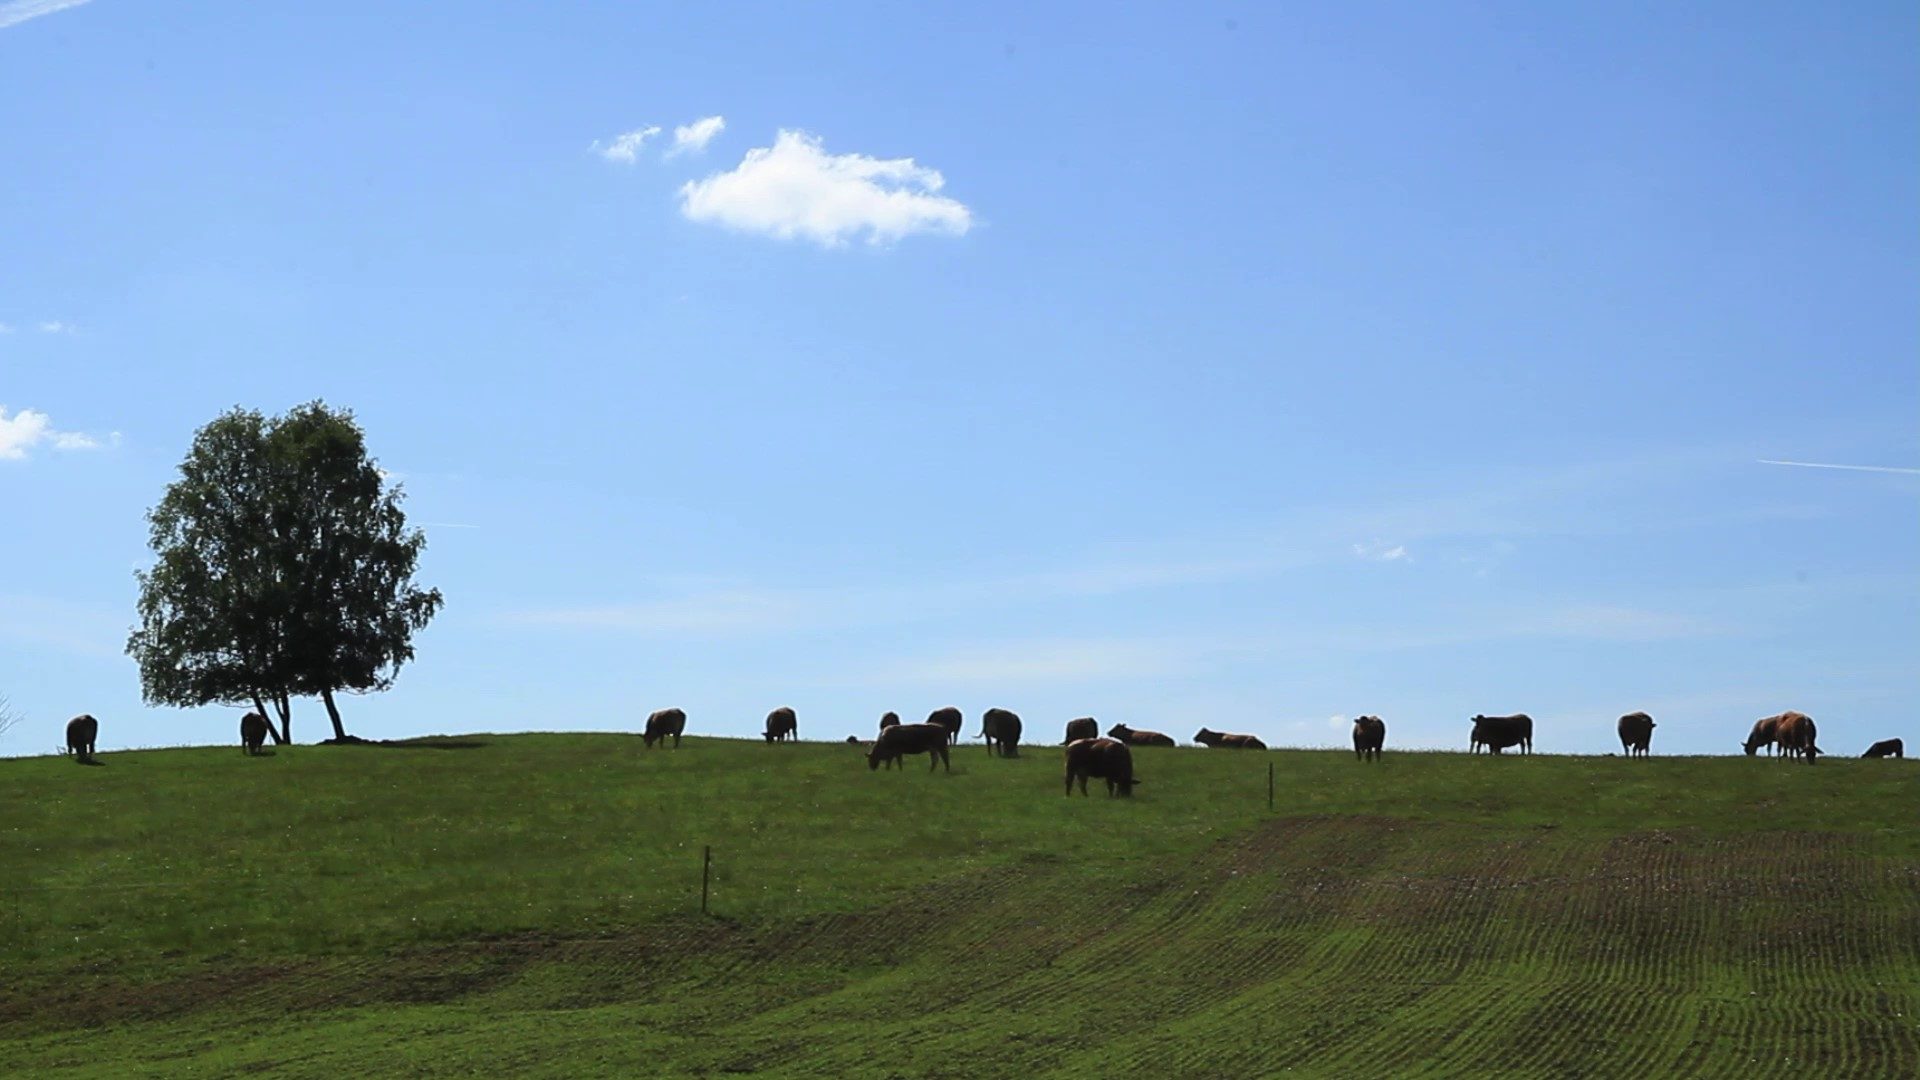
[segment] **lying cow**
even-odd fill
[[[683,710],[676,707],[658,710],[650,714],[646,720],[643,737],[646,748],[652,749],[657,741],[663,744],[668,737],[672,738],[674,747],[677,751],[684,730],[686,718]]]
[[[1904,758],[1902,739],[1895,738],[1874,743],[1861,757],[1866,758],[1883,758],[1887,757]]]
[[[939,724],[894,725],[882,731],[868,753],[870,770],[877,770],[884,764],[891,768],[897,762],[904,770],[904,763],[900,761],[905,755],[927,753],[930,757],[930,772],[941,765],[951,772],[948,747],[949,743],[947,729]]]
[[[1813,764],[1820,753],[1816,740],[1817,730],[1812,718],[1802,713],[1790,712],[1781,715],[1775,730],[1776,740],[1783,754],[1789,758],[1804,757],[1808,764]]]
[[[1505,748],[1517,746],[1526,754],[1531,754],[1533,722],[1530,716],[1522,713],[1509,716],[1496,716],[1477,715],[1471,719],[1473,723],[1471,750],[1476,753],[1483,745],[1491,754],[1498,755]]]
[[[1261,750],[1267,749],[1266,744],[1255,736],[1251,735],[1214,732],[1203,727],[1194,737],[1194,741],[1210,748],[1246,749]]]
[[[1154,746],[1173,747],[1177,745],[1171,737],[1159,732],[1133,729],[1123,724],[1116,724],[1107,733],[1107,737],[1134,746]]]
[[[959,708],[950,706],[934,710],[928,717],[926,723],[939,725],[948,731],[948,743],[957,743],[960,738],[963,725],[963,714]]]
[[[240,720],[239,731],[244,753],[250,756],[262,755],[264,745],[269,735],[269,723],[265,716],[256,711],[248,711]]]
[[[1623,751],[1630,756],[1647,756],[1650,752],[1650,743],[1653,731],[1657,725],[1650,715],[1644,712],[1637,711],[1621,716],[1617,723],[1617,733],[1623,747]]]
[[[1131,797],[1133,786],[1141,782],[1134,777],[1130,749],[1126,743],[1109,738],[1080,739],[1068,745],[1065,751],[1065,794],[1070,797],[1077,778],[1083,796],[1087,795],[1086,781],[1089,777],[1105,779],[1109,796]]]
[[[990,755],[997,753],[1004,757],[1018,756],[1018,746],[1023,728],[1021,717],[1007,709],[989,708],[983,714],[981,736],[986,739]]]
[[[1088,716],[1069,721],[1066,725],[1064,743],[1070,743],[1083,739],[1090,739],[1099,737],[1099,733],[1096,719]]]
[[[99,724],[95,718],[87,714],[81,714],[71,719],[66,727],[63,753],[76,755],[78,763],[89,764],[94,761],[95,749]]]
[[[1364,761],[1371,760],[1378,760],[1383,746],[1387,727],[1380,718],[1372,716],[1360,716],[1353,722],[1352,739],[1357,758]]]
[[[794,710],[789,707],[781,707],[773,710],[767,715],[765,730],[762,735],[769,744],[790,739],[797,741],[797,718]]]

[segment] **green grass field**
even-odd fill
[[[1657,759],[1392,754],[1374,767],[1337,752],[1136,751],[1142,785],[1135,799],[1063,797],[1057,748],[992,760],[976,742],[957,750],[953,774],[869,772],[853,747],[689,739],[676,753],[610,734],[439,738],[404,747],[294,747],[254,760],[232,747],[111,754],[95,769],[54,757],[0,763],[0,1075],[335,1075],[1256,1076],[1914,1076],[1920,1071],[1920,772],[1911,763],[1828,758],[1814,768],[1740,757]],[[699,914],[702,846],[714,848],[711,915]],[[1278,772],[1275,808],[1266,808],[1267,763]]]

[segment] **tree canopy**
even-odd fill
[[[346,737],[333,694],[387,689],[414,654],[412,637],[443,605],[439,590],[417,588],[412,579],[426,537],[406,524],[400,486],[389,483],[367,453],[363,434],[351,414],[315,401],[273,418],[235,407],[199,430],[175,480],[148,514],[155,565],[140,573],[139,621],[126,646],[139,665],[148,702],[188,707],[216,703],[274,705],[281,722],[275,738],[290,740],[290,697],[303,694],[324,700],[337,739]]]

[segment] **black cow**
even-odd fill
[[[1516,715],[1492,717],[1483,715],[1473,716],[1472,751],[1477,753],[1483,745],[1491,754],[1499,755],[1504,748],[1518,746],[1526,755],[1531,753],[1533,730],[1533,719],[1525,713]]]
[[[81,714],[71,719],[66,728],[64,753],[77,755],[77,761],[82,764],[88,764],[94,762],[95,748],[99,724],[95,718],[87,714]]]
[[[657,741],[663,744],[668,737],[672,738],[674,747],[677,751],[685,727],[686,717],[682,709],[676,707],[657,710],[648,716],[645,725],[643,737],[646,748],[652,749]]]
[[[1008,710],[999,708],[989,708],[983,714],[981,736],[986,739],[990,755],[997,752],[1004,757],[1018,756],[1018,749],[1023,727],[1021,719],[1018,715]]]
[[[269,736],[269,723],[265,716],[257,712],[249,711],[240,720],[239,731],[244,753],[251,756],[261,755],[263,746]]]
[[[1360,716],[1353,722],[1352,739],[1357,758],[1364,761],[1372,760],[1377,761],[1383,748],[1386,731],[1386,726],[1380,718],[1373,716]]]
[[[901,725],[901,720],[897,713],[889,711],[882,715],[879,721],[879,729],[883,731],[890,727]]]
[[[1620,716],[1617,725],[1617,733],[1623,747],[1623,751],[1630,756],[1646,756],[1650,754],[1650,742],[1656,723],[1650,715],[1642,711],[1637,711]]]
[[[1107,732],[1107,737],[1134,746],[1156,746],[1173,747],[1177,745],[1174,739],[1162,733],[1147,730],[1133,729],[1123,724],[1116,724]]]
[[[940,724],[894,725],[880,732],[868,755],[870,770],[878,770],[883,763],[891,767],[905,755],[925,753],[930,754],[930,772],[941,765],[951,772],[948,747],[949,741],[947,729]]]
[[[1902,739],[1895,738],[1874,743],[1861,757],[1866,758],[1883,758],[1887,757],[1904,758]]]
[[[1126,743],[1109,738],[1075,740],[1065,748],[1065,794],[1070,797],[1077,778],[1083,796],[1087,795],[1086,782],[1089,777],[1105,779],[1109,796],[1131,797],[1135,784],[1142,782],[1134,777],[1130,749]]]
[[[963,714],[959,708],[950,706],[934,710],[928,717],[926,723],[939,725],[948,731],[949,743],[957,743],[960,738],[963,725]]]
[[[763,735],[767,743],[771,744],[780,741],[784,741],[790,738],[797,741],[797,718],[794,710],[789,707],[780,707],[771,711],[766,717],[766,728]]]
[[[1065,743],[1071,743],[1083,739],[1090,739],[1099,737],[1099,733],[1096,719],[1091,717],[1084,717],[1067,722],[1065,730]]]
[[[1255,736],[1251,735],[1214,732],[1204,727],[1194,737],[1194,741],[1210,748],[1249,749],[1266,750],[1266,744]]]

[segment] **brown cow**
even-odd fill
[[[1768,717],[1755,721],[1748,737],[1741,745],[1747,756],[1754,756],[1759,747],[1766,746],[1771,757],[1774,753],[1774,746],[1777,740],[1777,727],[1782,716],[1790,714],[1781,714],[1780,716]]]
[[[244,753],[251,756],[261,755],[264,744],[268,737],[269,727],[266,717],[257,712],[249,711],[240,720],[239,733],[242,740]]]
[[[1070,796],[1077,778],[1083,796],[1087,795],[1086,782],[1089,777],[1105,779],[1109,796],[1131,797],[1133,786],[1141,782],[1134,777],[1130,750],[1126,743],[1109,738],[1080,739],[1068,745],[1065,751],[1065,794]]]
[[[1250,749],[1267,750],[1266,744],[1253,735],[1214,732],[1204,727],[1194,737],[1194,741],[1210,748]]]
[[[1623,747],[1623,751],[1630,756],[1645,756],[1650,754],[1650,743],[1653,731],[1657,725],[1650,715],[1642,711],[1636,711],[1621,716],[1617,723],[1617,733]]]
[[[766,728],[762,735],[769,744],[790,739],[797,741],[797,718],[794,710],[789,707],[782,707],[772,710],[766,717]]]
[[[82,764],[89,764],[94,761],[95,749],[99,724],[95,718],[88,714],[81,714],[71,719],[66,727],[64,753],[77,755],[77,761]]]
[[[1476,715],[1472,720],[1471,750],[1476,753],[1483,745],[1491,754],[1499,755],[1505,747],[1519,746],[1524,754],[1531,754],[1533,722],[1531,717],[1525,714],[1516,714],[1509,716],[1496,716]]]
[[[1065,732],[1065,743],[1071,743],[1083,739],[1099,738],[1099,733],[1096,719],[1091,717],[1083,717],[1067,722]]]
[[[672,738],[674,747],[677,751],[684,730],[686,717],[682,709],[674,707],[655,711],[647,717],[643,734],[643,738],[646,748],[652,749],[657,741],[663,745],[668,737]]]
[[[934,710],[928,717],[926,723],[936,724],[948,730],[950,743],[957,743],[960,738],[963,722],[963,714],[959,708],[950,706]]]
[[[1003,757],[1018,757],[1018,745],[1021,737],[1023,725],[1020,717],[1009,710],[998,708],[989,708],[983,714],[981,736],[987,740],[987,746],[991,755],[997,751]]]
[[[944,765],[951,772],[948,747],[949,742],[947,729],[940,724],[894,725],[881,732],[868,754],[870,770],[878,770],[883,763],[891,767],[905,755],[927,753],[930,757],[930,771]]]
[[[1776,728],[1776,739],[1783,753],[1789,757],[1804,757],[1809,765],[1814,764],[1820,751],[1816,743],[1816,727],[1811,717],[1797,712],[1783,713]]]
[[[1134,746],[1156,746],[1173,747],[1177,745],[1171,737],[1159,732],[1133,729],[1123,724],[1116,724],[1107,732],[1107,737]]]
[[[1883,758],[1887,757],[1904,758],[1902,739],[1895,738],[1874,743],[1869,748],[1861,757],[1866,758]]]
[[[1357,758],[1364,761],[1371,760],[1378,761],[1383,745],[1387,727],[1380,718],[1372,716],[1360,716],[1353,722],[1352,739]]]
[[[897,713],[889,711],[882,715],[879,721],[879,729],[883,731],[887,728],[900,725],[901,721]]]

